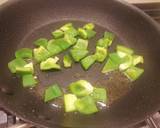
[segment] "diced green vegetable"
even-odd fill
[[[70,56],[69,55],[65,55],[63,58],[63,63],[65,68],[66,67],[67,68],[72,66],[72,60]]]
[[[32,58],[32,49],[27,48],[24,48],[17,50],[15,53],[16,58],[23,58],[21,59],[26,58]]]
[[[116,52],[121,52],[132,55],[134,52],[131,48],[126,47],[122,45],[117,45],[116,50],[118,51]]]
[[[78,34],[81,38],[85,39],[89,38],[88,37],[86,30],[82,28],[78,28]]]
[[[34,41],[34,45],[39,46],[44,46],[42,47],[46,48],[48,44],[48,40],[45,38],[39,38],[38,40]]]
[[[73,37],[77,36],[78,35],[78,31],[73,27],[70,27],[69,29],[65,31],[65,34],[69,35]]]
[[[76,111],[75,103],[77,100],[77,99],[76,95],[72,94],[65,94],[64,96],[64,100],[65,112],[71,112]]]
[[[24,60],[20,58],[17,58],[13,60],[8,63],[8,67],[11,73],[16,73],[16,68],[18,67],[22,67],[27,64]]]
[[[95,27],[96,26],[92,23],[89,23],[85,24],[83,28],[87,30],[93,30]]]
[[[62,31],[66,31],[73,27],[73,24],[72,23],[68,23],[64,25],[60,28]]]
[[[112,53],[108,55],[110,56],[109,57],[114,63],[119,65],[120,64],[124,63],[126,61],[125,57],[123,60],[117,53]]]
[[[16,67],[16,73],[21,74],[19,75],[29,74],[33,74],[34,72],[33,63],[32,62],[28,64],[27,64],[22,67]]]
[[[107,41],[108,39],[108,46],[111,46],[112,43],[115,37],[116,36],[112,33],[110,32],[106,32],[104,33],[104,37]]]
[[[78,49],[87,50],[88,44],[88,40],[78,39],[77,42],[73,47],[73,49]]]
[[[75,62],[78,62],[82,59],[89,53],[88,50],[83,50],[75,49],[71,49],[70,51],[71,55]]]
[[[104,66],[102,70],[102,73],[106,73],[119,69],[119,64],[114,62],[109,58]]]
[[[54,44],[58,45],[58,47],[59,45],[61,49],[64,50],[65,50],[71,46],[72,45],[65,40],[66,39],[61,38],[60,39],[56,39],[54,42]]]
[[[27,75],[23,75],[22,78],[23,83],[23,87],[35,87],[37,83],[37,82],[32,74],[25,74]]]
[[[127,69],[133,65],[133,57],[131,55],[127,55],[123,58],[122,58],[124,62],[119,65],[120,72],[121,71],[123,71]]]
[[[91,95],[96,102],[98,102],[98,101],[106,103],[107,101],[107,96],[106,89],[104,88],[94,88],[93,93],[92,91]]]
[[[89,56],[88,56],[81,60],[81,64],[84,69],[87,70],[88,69],[94,64],[96,60],[96,56],[95,55],[91,55]]]
[[[134,66],[140,63],[144,63],[144,59],[143,56],[135,55],[133,55],[133,64]]]
[[[64,39],[66,41],[71,45],[74,45],[76,43],[77,39],[71,35],[67,34],[65,34]]]
[[[33,51],[35,60],[38,62],[40,62],[46,60],[50,55],[49,51],[42,46],[38,47],[40,48],[35,48]]]
[[[125,72],[124,70],[124,75],[128,77],[127,78],[131,80],[131,81],[135,81],[137,79],[143,74],[144,71],[145,70],[137,67],[132,67],[128,68]]]
[[[106,48],[97,46],[96,49],[96,54],[95,52],[96,57],[96,61],[101,62],[103,62],[107,56],[107,49]]]
[[[77,100],[75,103],[76,108],[80,113],[85,114],[92,114],[98,112],[98,110],[96,104],[93,99],[93,98],[89,96],[86,96],[82,98]]]
[[[45,90],[44,95],[44,102],[47,102],[54,99],[59,97],[62,96],[63,93],[62,92],[58,84],[54,84],[50,86]]]
[[[97,46],[107,48],[108,46],[108,40],[104,38],[100,39],[97,41],[96,47]]]
[[[57,57],[53,58],[49,58],[46,60],[41,62],[40,65],[40,69],[42,70],[46,70],[57,69],[57,70],[61,69],[60,65],[57,64],[57,61],[60,59]]]
[[[56,40],[53,39],[49,41],[47,47],[48,51],[49,51],[51,56],[53,56],[63,51],[61,47],[53,42]]]
[[[87,39],[93,38],[96,34],[96,32],[92,30],[86,30],[87,34]]]
[[[85,96],[91,94],[93,91],[93,86],[87,81],[83,80],[79,80],[79,81],[74,82],[69,85],[69,88],[71,92],[77,96]]]
[[[57,29],[57,31],[56,29],[53,33],[52,31],[52,34],[54,38],[58,38],[63,37],[64,33],[62,30]]]

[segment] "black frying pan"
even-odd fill
[[[27,121],[32,122],[39,126],[55,128],[63,127],[86,128],[115,128],[126,127],[142,120],[160,108],[160,54],[159,56],[160,48],[160,30],[157,24],[146,15],[135,7],[128,4],[127,3],[114,0],[11,0],[0,7],[0,89],[0,102],[1,106],[7,109],[14,114]],[[131,84],[120,74],[115,72],[108,76],[103,75],[99,72],[103,65],[97,64],[87,72],[84,72],[81,68],[79,64],[75,64],[73,68],[59,72],[54,72],[42,73],[37,69],[37,74],[39,77],[40,85],[36,88],[32,90],[22,88],[20,79],[15,77],[8,71],[7,64],[10,60],[14,58],[14,51],[19,48],[24,47],[34,48],[32,42],[39,37],[44,37],[51,38],[50,33],[53,30],[67,22],[73,22],[77,27],[87,22],[92,22],[96,24],[96,32],[101,34],[96,35],[98,39],[105,30],[110,30],[116,34],[117,38],[114,42],[113,47],[120,42],[136,50],[136,53],[143,55],[145,59],[145,64],[143,65],[145,72],[141,78]],[[44,88],[48,85],[56,82],[63,86],[67,86],[67,84],[81,78],[85,79],[93,83],[99,82],[109,88],[110,107],[94,115],[90,116],[68,114],[64,114],[62,110],[54,107],[51,103],[47,104],[43,103],[41,96]],[[91,50],[93,50],[96,39],[93,39],[89,46]],[[110,49],[112,52],[113,48]]]

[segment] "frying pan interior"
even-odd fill
[[[130,125],[140,121],[155,111],[160,107],[160,80],[158,77],[160,76],[160,72],[158,72],[160,63],[160,57],[158,53],[160,50],[159,44],[160,38],[160,30],[157,24],[150,19],[150,18],[134,7],[126,3],[114,0],[107,1],[103,0],[80,0],[82,1],[74,0],[12,0],[3,5],[0,9],[0,59],[0,104],[11,112],[17,115],[23,119],[43,127],[83,127],[87,128],[92,127],[101,127],[118,128]],[[64,69],[58,72],[40,72],[38,65],[35,66],[37,75],[39,80],[39,85],[34,89],[24,89],[21,85],[21,80],[13,75],[8,71],[7,64],[10,60],[14,58],[14,51],[19,48],[26,47],[33,48],[33,41],[41,37],[51,38],[50,33],[55,29],[68,22],[72,22],[77,28],[88,22],[92,22],[96,24],[97,37],[90,41],[89,48],[92,54],[94,51],[95,43],[98,38],[102,37],[102,33],[105,31],[110,31],[116,34],[116,38],[110,51],[114,51],[115,45],[120,43],[135,49],[135,53],[137,53],[144,56],[145,60],[145,64],[141,66],[145,69],[145,72],[141,78],[131,84],[121,73],[116,72],[106,76],[100,73],[101,69],[104,64],[96,64],[87,72],[83,71],[80,65],[76,64],[70,69]],[[59,101],[46,104],[43,102],[42,97],[44,89],[51,84],[56,83],[60,84],[62,88],[66,88],[69,83],[81,79],[85,79],[98,86],[102,85],[108,89],[109,101],[109,107],[94,115],[88,116],[70,113],[64,115],[63,108],[55,107],[55,103],[64,104]],[[59,55],[61,59],[68,51],[64,53]]]

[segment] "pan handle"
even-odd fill
[[[9,127],[7,128],[30,128],[34,126],[32,124],[24,123],[18,123],[20,124],[16,124]]]
[[[160,125],[157,121],[152,115],[151,117],[150,117],[145,120],[149,127],[152,128],[160,128]]]

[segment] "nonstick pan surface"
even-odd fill
[[[131,5],[127,4],[127,3],[114,0],[11,0],[1,6],[0,11],[0,90],[0,105],[19,117],[38,126],[56,128],[63,127],[86,128],[123,128],[138,122],[142,120],[160,108],[160,54],[159,56],[160,48],[160,30],[157,24],[141,11]],[[65,69],[59,72],[40,72],[38,66],[36,66],[39,84],[35,89],[24,89],[21,85],[21,80],[10,73],[7,67],[9,61],[14,58],[14,51],[19,48],[26,47],[33,48],[33,41],[38,38],[42,37],[51,38],[50,32],[67,22],[73,22],[77,28],[87,22],[92,22],[96,24],[97,37],[90,42],[89,48],[93,53],[96,40],[101,37],[103,32],[107,30],[115,33],[117,37],[109,51],[114,50],[116,44],[120,43],[132,48],[139,54],[144,56],[145,62],[142,66],[145,71],[142,77],[131,84],[122,74],[115,72],[107,76],[100,73],[103,64],[96,64],[87,72],[83,71],[79,64],[75,64],[72,69]],[[63,109],[56,108],[52,102],[47,104],[44,103],[41,97],[45,88],[52,83],[59,83],[62,87],[66,87],[69,83],[79,79],[86,79],[92,83],[101,84],[109,88],[109,107],[94,115],[89,116],[69,114],[64,114]],[[59,56],[62,57],[63,53]]]

